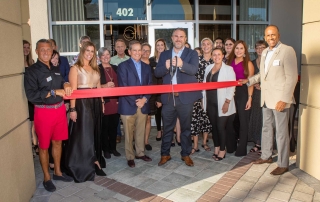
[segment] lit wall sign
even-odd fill
[[[107,16],[107,21],[110,15],[111,17],[112,15],[112,20],[145,20],[146,18],[146,1],[144,0],[103,0],[104,4],[103,5],[104,11],[104,15]]]

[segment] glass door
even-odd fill
[[[172,48],[172,43],[171,36],[174,29],[178,28],[182,28],[186,30],[187,36],[187,42],[192,45],[191,46],[192,50],[194,47],[194,24],[191,22],[181,22],[177,23],[149,23],[148,28],[148,34],[149,32],[148,41],[151,46],[152,46],[151,55],[152,56],[154,55],[154,51],[155,41],[160,38],[162,38],[166,41],[168,49]]]

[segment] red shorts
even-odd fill
[[[62,104],[62,105],[55,109],[56,108],[40,108],[36,106],[35,105],[34,112],[34,125],[37,136],[38,136],[39,146],[42,149],[48,149],[50,144],[51,140],[64,140],[68,139],[68,127],[66,113],[66,109],[64,104]]]

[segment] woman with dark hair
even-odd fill
[[[106,175],[100,167],[105,167],[105,160],[102,156],[101,144],[100,140],[101,132],[102,112],[105,110],[103,106],[104,102],[103,98],[85,98],[81,99],[76,99],[70,100],[70,112],[69,133],[69,142],[66,155],[66,164],[69,172],[76,182],[94,181],[95,174],[102,176]],[[81,47],[79,56],[75,64],[70,68],[69,79],[70,83],[73,90],[89,89],[96,88],[101,88],[100,79],[100,72],[97,63],[95,45],[91,42],[84,42]]]
[[[59,66],[60,62],[60,56],[59,52],[58,52],[55,50],[53,50],[52,59],[51,57],[51,62],[53,65],[54,66]]]
[[[116,149],[117,126],[119,121],[118,106],[118,97],[112,97],[110,98],[105,98],[104,109],[104,114],[102,118],[102,131],[101,138],[102,150],[106,159],[110,159],[112,154],[117,157],[121,155]],[[98,56],[100,60],[101,64],[99,65],[100,73],[100,80],[102,88],[111,88],[118,87],[117,73],[117,66],[110,64],[111,56],[110,51],[105,47],[101,47],[98,52]]]
[[[158,38],[155,43],[154,56],[149,59],[150,64],[149,65],[151,66],[151,70],[153,77],[153,85],[162,85],[162,78],[158,78],[154,76],[154,70],[158,62],[161,53],[167,50],[167,46],[165,40],[161,38]],[[162,137],[161,119],[161,115],[162,105],[160,98],[160,94],[155,94],[151,96],[154,97],[156,97],[155,102],[150,104],[151,108],[150,107],[152,115],[154,110],[155,119],[157,128],[157,132],[156,139],[157,141],[161,141]],[[148,124],[149,118],[148,116],[147,124]],[[151,121],[151,116],[150,118],[150,123]]]
[[[153,94],[148,101],[148,102],[150,106],[150,112],[148,115],[146,123],[145,134],[145,149],[149,151],[152,150],[152,146],[149,143],[149,138],[151,130],[151,116],[156,114],[157,110],[157,102],[160,102],[160,96],[157,94]],[[147,64],[150,68],[152,73],[153,79],[153,84],[156,85],[157,85],[157,79],[158,78],[154,77],[154,69],[151,67],[156,67],[156,64],[153,60],[151,64],[150,58],[151,50],[151,45],[147,43],[143,43],[141,46],[141,61]],[[160,124],[160,131],[161,129],[161,122]]]
[[[250,119],[249,124],[249,131],[248,136],[249,134],[248,141],[252,141],[256,144],[255,145],[250,151],[251,152],[260,152],[261,148],[261,144],[262,122],[262,110],[260,101],[261,99],[261,93],[260,84],[255,84],[253,93],[252,98],[252,103]],[[260,40],[256,42],[255,47],[256,59],[252,60],[252,62],[254,66],[254,74],[260,73],[259,72],[260,68],[260,64],[262,52],[264,49],[268,47],[268,45],[264,40]]]
[[[234,98],[235,87],[230,87],[224,88],[203,91],[203,106],[209,117],[212,128],[212,135],[214,143],[214,153],[212,157],[215,161],[220,161],[224,159],[226,154],[226,147],[228,147],[228,142],[235,141],[234,135],[233,128],[227,126],[231,125],[234,119],[234,115],[236,111],[235,107]],[[222,61],[224,57],[223,49],[218,48],[214,48],[212,54],[212,58],[214,63],[207,66],[205,70],[204,78],[203,82],[213,82],[234,81],[236,80],[234,71],[232,67],[227,65]]]
[[[191,47],[190,43],[186,42],[185,45],[186,48],[191,48]]]
[[[202,49],[199,47],[197,47],[193,50],[197,51],[199,57],[200,56],[202,55]]]
[[[50,62],[51,62],[53,66],[58,67],[59,67],[60,61],[59,62],[60,55],[58,51],[54,50],[53,51]],[[52,145],[51,142],[48,150],[49,156],[49,166],[50,170],[54,170],[54,159],[52,155]],[[63,167],[64,163],[63,164],[62,162],[61,167]],[[66,110],[68,110],[67,107]],[[61,147],[64,148],[64,146]],[[62,157],[63,159],[63,154]]]
[[[247,146],[249,123],[251,103],[252,103],[253,86],[249,87],[243,85],[236,87],[235,98],[234,96],[237,113],[234,124],[235,126],[235,131],[238,137],[239,141],[236,152],[235,151],[235,156],[245,156],[247,153]],[[233,49],[229,56],[227,63],[228,65],[232,66],[236,75],[236,80],[242,79],[246,79],[254,75],[254,67],[250,59],[246,43],[242,40],[238,40],[234,45]]]
[[[225,51],[225,55],[223,59],[223,63],[224,62],[226,63],[230,54],[232,51],[233,47],[235,43],[235,40],[232,38],[226,38],[225,41],[224,47]]]
[[[28,108],[30,124],[30,129],[32,141],[34,152],[37,154],[35,155],[39,155],[38,140],[35,130],[34,125],[34,105],[30,102],[28,100]],[[33,64],[34,64],[34,62],[32,58],[31,50],[31,46],[29,42],[27,40],[23,40],[23,46],[24,62],[25,68],[27,68]]]

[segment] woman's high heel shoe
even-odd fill
[[[106,176],[106,174],[101,168],[100,169],[96,163],[95,166],[95,171],[96,175],[101,176]]]
[[[177,136],[175,136],[175,139],[179,147],[180,145],[181,147],[181,143],[179,141],[178,143]]]
[[[38,145],[34,145],[33,148],[37,156],[38,154],[39,156],[39,149]]]
[[[220,161],[224,159],[225,157],[227,155],[223,155],[225,156],[223,157],[216,156],[215,161]]]
[[[161,131],[161,135],[160,138],[156,137],[156,141],[161,141],[162,139],[163,131]]]

